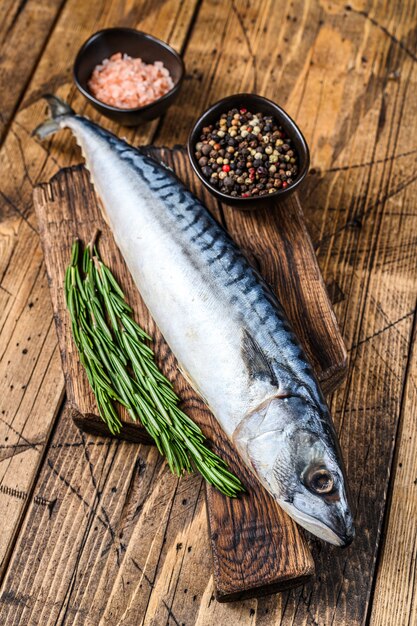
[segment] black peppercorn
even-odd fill
[[[206,166],[205,165],[202,169],[202,172],[205,177],[210,177],[212,173],[212,169],[210,167]]]

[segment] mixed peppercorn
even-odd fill
[[[286,188],[295,181],[298,171],[298,159],[290,139],[274,117],[260,113],[253,114],[245,108],[235,108],[223,114],[215,124],[204,127],[199,141],[195,146],[195,156],[204,177],[218,190],[233,197],[241,197],[262,196]]]

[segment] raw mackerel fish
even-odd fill
[[[310,532],[335,545],[344,546],[351,542],[354,532],[340,450],[329,412],[311,367],[276,298],[220,225],[214,220],[202,204],[167,168],[89,120],[74,113],[68,105],[54,96],[47,96],[53,117],[35,131],[40,139],[62,128],[70,128],[80,146],[97,192],[101,199],[107,221],[145,303],[191,384],[202,397],[238,451],[242,460],[287,513]]]

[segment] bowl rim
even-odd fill
[[[233,204],[242,203],[251,204],[270,201],[294,192],[303,181],[308,173],[310,165],[310,153],[308,145],[302,132],[296,123],[285,110],[272,100],[258,94],[246,92],[240,92],[242,93],[232,94],[221,99],[213,104],[200,115],[192,126],[187,139],[187,151],[192,167],[199,178],[208,189],[215,195],[227,204],[233,201]],[[301,142],[304,153],[304,164],[293,184],[284,189],[279,189],[272,194],[245,197],[237,196],[232,196],[221,191],[212,186],[208,180],[204,177],[199,167],[193,150],[192,139],[203,119],[209,117],[218,108],[222,105],[239,99],[240,98],[252,99],[264,102],[272,107],[288,124],[297,135]]]
[[[90,35],[80,48],[74,61],[73,68],[73,78],[76,85],[80,92],[89,100],[95,104],[113,113],[136,113],[146,111],[166,100],[175,93],[179,89],[184,78],[185,70],[185,64],[180,54],[166,42],[148,33],[129,27],[111,27],[102,29]],[[142,36],[146,39],[150,40],[164,48],[173,55],[175,59],[179,62],[180,70],[180,76],[171,89],[165,94],[156,100],[141,107],[129,108],[121,108],[110,105],[98,99],[81,85],[77,75],[79,62],[87,47],[96,39],[103,34],[111,31],[116,32],[128,32]]]

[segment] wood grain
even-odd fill
[[[186,134],[177,123],[181,114],[189,125],[203,107],[235,91],[257,91],[276,100],[297,120],[310,146],[313,170],[301,199],[324,276],[338,299],[336,310],[351,358],[349,377],[335,396],[331,407],[338,426],[355,506],[357,537],[353,546],[340,554],[318,544],[313,550],[319,576],[302,590],[289,593],[282,601],[279,623],[361,624],[367,615],[375,569],[397,429],[401,416],[403,385],[409,357],[410,334],[416,307],[415,274],[416,270],[415,199],[416,134],[409,132],[416,106],[413,94],[416,77],[414,50],[416,15],[411,5],[387,8],[382,2],[342,4],[309,2],[281,8],[285,16],[269,2],[261,14],[253,4],[233,1],[226,11],[215,10],[212,3],[203,6],[189,43],[187,67],[196,74],[185,101],[183,95],[171,109],[158,136],[158,141],[182,141]],[[207,58],[203,81],[199,81],[198,68]],[[210,29],[210,37],[203,36]]]
[[[173,169],[203,201],[216,217],[227,212],[234,217],[226,223],[230,234],[244,249],[250,259],[272,286],[285,308],[296,333],[300,337],[320,380],[328,391],[334,390],[346,372],[346,352],[316,261],[309,237],[305,228],[298,200],[293,197],[269,211],[258,211],[249,214],[219,206],[190,173],[188,161],[180,151],[174,151],[172,162]],[[229,500],[208,485],[207,490],[208,518],[214,565],[214,582],[217,600],[228,601],[279,590],[297,584],[297,578],[305,579],[312,570],[312,564],[301,545],[296,528],[293,524],[281,536],[282,513],[272,499],[259,486],[249,471],[241,465],[235,451],[208,412],[204,411],[200,419],[217,452],[226,457],[231,467],[248,487],[248,494],[236,501]],[[182,396],[188,409],[192,409],[195,399],[191,389]],[[279,571],[282,561],[287,561],[286,571]]]
[[[40,57],[51,31],[58,17],[65,0],[31,0],[20,2],[13,0],[3,0],[0,4],[0,84],[2,92],[0,118],[0,145],[6,133],[10,122]]]
[[[417,381],[416,337],[417,327],[413,329],[413,345],[404,393],[402,408],[402,421],[397,454],[393,468],[394,482],[390,500],[390,508],[383,538],[383,548],[379,565],[373,602],[373,610],[370,622],[371,626],[383,626],[388,623],[398,626],[407,626],[417,623],[417,581],[416,576],[417,554],[416,550],[417,542],[417,431],[416,427]]]
[[[57,345],[42,253],[32,206],[33,186],[40,180],[48,179],[63,165],[79,162],[80,156],[67,133],[50,144],[37,142],[31,136],[32,129],[45,118],[45,103],[39,99],[44,92],[55,92],[72,102],[79,111],[86,109],[85,100],[74,90],[71,73],[72,63],[79,48],[91,32],[118,22],[126,26],[138,27],[166,40],[181,50],[196,8],[196,0],[186,0],[179,5],[175,0],[149,0],[133,6],[128,0],[93,0],[81,3],[76,0],[66,0],[47,42],[44,51],[22,99],[19,112],[14,116],[0,151],[0,167],[2,174],[0,193],[0,408],[0,439],[7,448],[7,457],[0,462],[1,478],[4,490],[0,492],[0,507],[7,512],[0,537],[0,576],[4,569],[30,495],[52,426],[62,401],[64,384]],[[24,30],[25,10],[35,19],[32,9],[35,5],[33,1],[13,6],[17,26],[23,20],[20,36],[32,36],[31,24]],[[150,142],[157,124],[156,120],[138,130],[125,131],[132,140]],[[40,46],[39,40],[29,47],[29,42],[13,43],[7,54],[14,48],[16,57],[29,50],[27,68],[34,60],[33,55]],[[4,82],[0,85],[5,109],[10,97],[10,73],[0,74]],[[38,3],[43,25],[52,4],[58,12],[60,3]],[[27,494],[27,499],[10,497],[11,490]],[[19,59],[19,67],[24,78],[24,63]],[[99,117],[95,110],[90,110],[91,118]],[[35,398],[37,411],[30,415]],[[9,68],[6,56],[4,69]],[[117,132],[118,128],[114,124],[110,127]],[[15,83],[18,90],[20,77]],[[42,38],[40,22],[38,32]]]
[[[48,281],[53,307],[55,323],[61,355],[62,367],[65,379],[68,404],[73,410],[74,422],[86,431],[96,434],[110,435],[108,429],[99,416],[94,396],[84,369],[79,360],[77,349],[72,340],[71,325],[67,310],[63,285],[73,243],[78,239],[86,245],[98,229],[100,233],[100,249],[104,250],[115,273],[129,297],[130,304],[136,309],[138,297],[135,287],[125,266],[121,265],[112,236],[106,227],[87,172],[78,168],[62,170],[48,184],[36,187],[34,193],[34,201],[38,222],[38,226],[45,258]],[[132,422],[124,408],[120,407],[120,416],[124,424],[121,437],[131,441],[151,443],[152,440],[140,423]],[[144,309],[140,302],[140,310]]]
[[[304,542],[300,539],[295,527],[263,491],[248,471],[242,468],[236,452],[194,392],[172,368],[172,360],[167,353],[167,348],[157,332],[158,357],[161,366],[172,379],[175,372],[178,389],[190,414],[201,425],[214,444],[219,454],[227,457],[250,492],[240,500],[230,501],[212,489],[208,489],[208,511],[215,569],[214,579],[217,598],[224,600],[269,592],[302,583],[312,571],[313,565]],[[155,327],[133,283],[129,273],[105,223],[86,172],[78,169],[62,170],[50,183],[35,188],[34,200],[45,258],[66,382],[69,405],[73,407],[77,425],[88,432],[107,434],[97,415],[96,405],[72,341],[62,285],[73,241],[77,237],[88,242],[97,227],[101,232],[100,249],[129,297],[129,302],[138,313],[138,321],[154,336]],[[327,391],[333,390],[346,371],[346,353],[303,221],[298,201],[291,200],[273,208],[273,217],[263,211],[252,215],[250,229],[251,245],[245,247],[257,266],[268,271],[263,272],[287,307],[293,327],[304,337],[304,344],[315,366],[319,379],[324,381]],[[187,185],[204,201],[214,215],[218,215],[217,202],[202,189],[195,176],[190,174],[189,163],[184,151],[150,149],[146,151],[155,158],[168,163]],[[125,413],[122,418],[126,425],[119,436],[130,441],[148,441],[147,435],[140,424],[134,424]],[[244,238],[242,231],[248,233],[248,215],[237,213],[231,233]]]
[[[398,585],[390,545],[394,533],[382,530],[388,487],[392,501],[403,480],[410,484],[411,463],[398,467],[402,449],[414,434],[413,409],[403,389],[411,370],[412,327],[416,309],[416,99],[416,5],[410,0],[393,4],[382,0],[343,2],[265,0],[254,4],[246,0],[194,2],[67,0],[8,132],[1,153],[0,290],[1,346],[7,345],[11,332],[15,338],[0,371],[2,379],[15,360],[14,377],[23,366],[24,384],[32,380],[34,396],[43,376],[46,386],[38,396],[36,426],[17,386],[0,396],[7,418],[18,405],[24,410],[14,431],[0,422],[0,443],[0,451],[17,457],[10,472],[7,460],[1,464],[3,486],[18,495],[0,494],[1,510],[9,503],[11,515],[2,520],[1,555],[13,535],[18,537],[0,594],[0,622],[13,625],[100,624],[194,626],[357,625],[370,622],[373,612],[383,624],[385,607],[399,605],[400,619],[415,620],[415,604],[405,571],[413,573],[415,558],[404,524],[395,527],[404,532]],[[305,216],[348,348],[351,363],[347,380],[333,397],[332,410],[339,428],[357,511],[357,540],[344,554],[313,541],[317,575],[314,583],[285,594],[227,604],[214,603],[203,496],[195,478],[178,484],[162,471],[148,447],[81,437],[64,410],[48,443],[39,446],[37,459],[24,439],[27,429],[36,427],[44,441],[53,419],[46,391],[62,386],[58,354],[48,367],[40,356],[36,378],[16,343],[36,336],[51,314],[44,272],[36,273],[41,256],[31,205],[33,183],[49,179],[58,168],[76,163],[81,157],[65,134],[41,148],[28,135],[44,116],[44,107],[36,102],[40,93],[50,90],[70,99],[77,110],[98,118],[73,91],[70,73],[74,54],[84,38],[102,26],[118,24],[139,26],[174,43],[179,50],[185,40],[187,73],[182,95],[158,128],[158,143],[171,146],[185,141],[191,123],[209,103],[230,93],[249,89],[270,97],[286,108],[301,126],[311,147],[312,168],[302,199]],[[135,131],[110,127],[135,143],[151,143],[156,125]],[[377,570],[391,554],[392,562],[373,596],[373,579]],[[401,433],[395,458],[396,472],[390,473],[397,433]],[[35,347],[36,353],[50,350],[49,338]],[[27,315],[32,289],[38,298]],[[381,540],[385,540],[384,555],[379,559]]]

